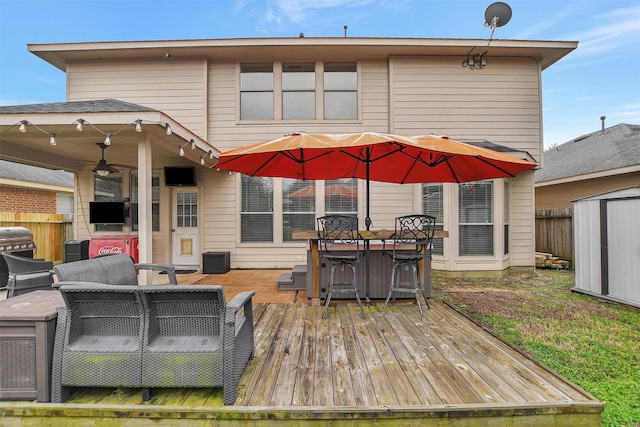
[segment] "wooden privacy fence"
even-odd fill
[[[26,227],[33,235],[34,242],[37,248],[34,257],[40,258],[57,263],[63,262],[64,242],[72,236],[72,231],[73,215],[64,214],[19,213],[13,212],[0,212],[0,227]]]
[[[562,259],[574,261],[573,214],[573,208],[558,208],[556,209],[540,209],[535,211],[535,248],[536,252],[550,253]]]

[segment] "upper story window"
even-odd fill
[[[357,100],[357,68],[355,63],[324,63],[324,119],[357,119],[358,115]]]
[[[335,62],[278,62],[274,63],[240,63],[240,120],[356,120],[358,116],[358,71],[356,62],[339,63]]]
[[[274,76],[272,63],[247,63],[241,65],[240,92],[240,118],[243,120],[270,120],[274,119]]]
[[[282,118],[286,120],[293,119],[316,119],[316,100],[315,91],[316,87],[315,76],[315,63],[282,63]]]

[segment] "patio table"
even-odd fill
[[[295,239],[307,239],[309,242],[309,249],[311,253],[311,262],[312,290],[312,305],[316,306],[320,306],[319,259],[318,234],[317,230],[294,230],[291,236]],[[394,230],[379,229],[381,230],[359,230],[359,236],[365,243],[364,247],[366,260],[365,264],[367,269],[366,274],[366,303],[370,304],[369,290],[370,288],[370,267],[369,263],[370,255],[370,242],[378,240],[382,241],[391,239]],[[448,237],[448,231],[444,230],[436,230],[433,238],[444,238]],[[420,266],[423,270],[424,264],[422,260]]]

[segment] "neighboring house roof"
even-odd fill
[[[37,187],[41,184],[62,187],[68,187],[73,189],[74,185],[74,178],[73,174],[62,170],[54,170],[0,160],[0,183],[11,185],[11,181],[18,181],[26,183],[34,183],[33,187]],[[22,185],[23,187],[29,185]]]
[[[114,112],[140,112],[159,111],[152,108],[114,99],[104,99],[100,100],[79,101],[71,102],[63,102],[36,104],[9,106],[0,106],[0,114],[22,114],[45,113],[91,113]]]
[[[624,173],[625,168],[640,166],[640,125],[626,124],[622,123],[590,134],[581,136],[544,152],[544,159],[543,168],[535,172],[535,182],[537,183],[610,171],[614,174]]]

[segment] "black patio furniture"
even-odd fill
[[[360,240],[358,232],[358,220],[356,216],[338,215],[327,215],[317,219],[318,227],[318,241],[320,262],[323,267],[327,262],[331,262],[331,272],[329,280],[323,314],[325,318],[333,294],[355,294],[363,319],[365,315],[359,294],[356,266],[361,257]],[[341,270],[350,269],[352,274],[350,281],[336,282],[335,270],[338,266]]]
[[[390,299],[394,302],[398,292],[414,293],[421,317],[424,315],[419,296],[421,293],[428,309],[430,309],[425,287],[420,278],[420,263],[426,256],[430,256],[427,251],[435,232],[435,218],[430,215],[417,215],[407,215],[395,218],[395,228],[392,237],[392,249],[387,252],[387,241],[383,241],[383,251],[389,255],[393,262],[390,288],[383,309],[384,314]],[[411,280],[402,280],[400,269],[412,269]]]

